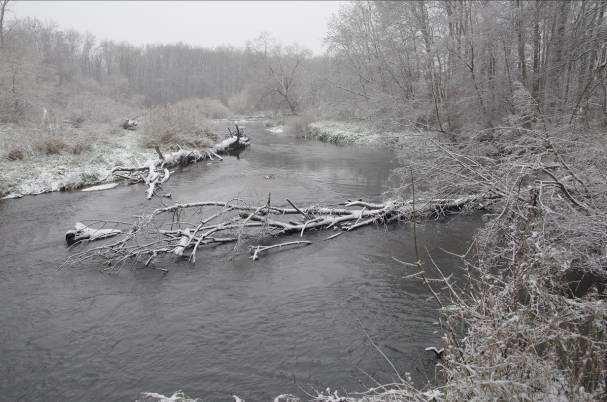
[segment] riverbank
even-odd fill
[[[369,399],[352,398],[347,400],[464,400],[468,399],[553,400],[599,400],[605,397],[606,356],[602,351],[607,340],[607,274],[605,270],[607,239],[607,184],[601,171],[606,162],[601,131],[571,127],[546,127],[539,124],[537,128],[505,127],[462,134],[456,144],[421,134],[416,138],[414,150],[403,146],[402,137],[392,141],[399,149],[403,166],[394,173],[402,177],[402,186],[392,192],[398,197],[411,198],[411,179],[419,191],[443,197],[459,194],[484,194],[488,196],[483,227],[474,234],[474,244],[461,258],[461,264],[468,277],[467,282],[456,284],[441,272],[446,269],[425,256],[419,266],[435,280],[426,284],[439,308],[444,334],[437,382],[421,390],[406,382],[368,390]],[[337,144],[383,145],[399,134],[379,134],[365,125],[333,122],[310,123],[306,137]]]
[[[106,183],[112,180],[110,173],[112,168],[119,165],[131,166],[138,165],[148,159],[153,158],[155,153],[153,149],[146,149],[141,146],[142,134],[138,132],[119,129],[111,130],[107,127],[98,127],[88,131],[82,141],[86,143],[86,148],[77,153],[71,152],[60,152],[47,154],[41,153],[25,156],[20,159],[11,160],[4,155],[0,160],[0,169],[2,176],[0,183],[0,196],[10,198],[56,191],[74,190],[87,186]]]
[[[414,181],[440,197],[455,193],[484,194],[487,198],[484,225],[474,234],[474,243],[461,258],[461,265],[468,279],[462,283],[456,283],[442,272],[444,268],[425,256],[420,266],[422,274],[436,279],[425,283],[441,312],[444,351],[438,363],[438,382],[423,392],[434,392],[437,400],[604,400],[607,390],[605,381],[607,357],[604,352],[607,336],[607,274],[606,269],[607,185],[602,170],[607,160],[601,131],[571,126],[547,128],[544,123],[534,128],[507,127],[470,133],[454,144],[435,142],[399,173],[405,183]],[[379,400],[408,399],[423,399],[423,393],[407,384],[400,384],[387,392],[379,391]],[[405,184],[400,192],[410,193],[411,188]]]
[[[96,125],[77,130],[72,130],[69,139],[63,138],[55,142],[62,144],[71,141],[75,144],[69,148],[65,144],[50,151],[36,152],[31,150],[32,146],[19,146],[27,150],[20,153],[18,158],[11,157],[11,145],[17,142],[16,138],[23,134],[19,128],[4,126],[0,127],[0,137],[3,147],[8,153],[0,158],[0,198],[17,198],[27,195],[34,195],[57,191],[72,191],[87,187],[116,182],[116,178],[110,173],[115,166],[144,166],[150,160],[156,160],[157,156],[149,135],[141,126],[135,131],[114,128],[108,125]],[[214,143],[222,131],[236,120],[218,119],[208,122],[208,128],[202,136],[198,134],[190,136],[197,139],[190,144],[186,141],[188,137],[171,138],[171,142],[160,146],[164,150],[172,149],[179,145],[179,149],[189,152],[198,150],[197,143],[205,149]]]
[[[309,122],[304,118],[295,117],[303,121],[291,122],[287,121],[286,124],[275,124],[265,129],[275,135],[293,135],[310,140],[314,140],[337,145],[382,146],[398,149],[417,145],[421,142],[425,143],[428,139],[436,137],[435,133],[409,129],[396,131],[378,129],[368,122],[360,121],[314,120]]]

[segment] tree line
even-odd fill
[[[607,125],[607,31],[606,2],[600,0],[578,1],[437,1],[391,2],[358,1],[344,5],[333,18],[326,36],[328,53],[318,57],[297,46],[285,46],[267,35],[261,35],[243,48],[221,47],[210,49],[183,44],[138,46],[97,39],[92,35],[63,29],[32,19],[6,20],[7,0],[0,2],[0,120],[23,119],[29,110],[42,107],[85,84],[113,97],[133,98],[147,106],[173,102],[187,98],[215,98],[239,112],[274,109],[296,114],[308,110],[338,118],[361,118],[397,125],[415,125],[452,133],[471,127],[496,127],[515,116],[527,124],[541,114],[547,122],[558,124],[580,120],[588,124],[597,119]]]
[[[607,123],[607,30],[604,1],[517,1],[428,1],[406,2],[357,2],[342,10],[331,25],[328,40],[332,47],[332,54],[343,68],[342,82],[356,97],[374,105],[379,114],[391,114],[395,117],[410,118],[419,114],[421,120],[442,131],[455,131],[470,123],[486,127],[497,125],[507,116],[517,114],[517,88],[530,93],[532,103],[553,122],[602,115],[603,123]]]

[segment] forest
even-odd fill
[[[606,112],[604,13],[604,2],[482,1],[458,2],[355,2],[335,15],[326,36],[329,52],[319,57],[295,45],[284,45],[266,33],[252,39],[246,48],[196,48],[186,44],[137,46],[98,40],[91,35],[70,31],[32,19],[17,20],[5,18],[11,2],[2,1],[2,23],[1,118],[4,123],[32,123],[41,118],[43,109],[58,116],[93,112],[71,108],[77,94],[102,102],[122,102],[139,107],[150,107],[192,98],[214,98],[236,113],[271,110],[294,114],[308,112],[344,119],[366,119],[404,126],[413,124],[451,134],[477,128],[491,128],[502,124],[506,118],[522,113],[516,94],[525,91],[536,101],[538,109],[551,124],[572,124],[576,119],[588,125],[595,120],[604,125]],[[96,118],[102,116],[70,116]]]
[[[237,221],[256,230],[264,223],[284,234],[334,226],[342,215],[344,233],[363,224],[414,223],[453,213],[483,215],[483,223],[465,254],[457,255],[466,279],[455,284],[415,243],[416,261],[406,263],[410,280],[422,283],[440,312],[442,349],[434,378],[420,385],[399,376],[394,383],[380,384],[357,396],[319,393],[317,401],[461,400],[603,400],[607,394],[607,297],[607,191],[605,135],[607,124],[607,2],[600,0],[574,1],[543,1],[427,0],[411,2],[355,1],[343,5],[330,21],[325,37],[327,52],[320,55],[262,32],[244,47],[201,48],[182,43],[139,46],[106,40],[33,19],[11,19],[12,1],[0,0],[0,170],[0,196],[39,193],[37,177],[24,184],[23,166],[43,166],[48,156],[90,165],[99,147],[120,147],[123,154],[153,155],[162,151],[217,150],[217,120],[259,116],[293,136],[348,143],[326,127],[372,133],[399,155],[399,166],[392,172],[399,180],[380,205],[352,200],[346,207],[362,210],[323,210],[323,206],[271,207],[271,200],[255,206],[237,207],[225,202],[174,205],[154,210],[148,218],[202,206],[220,207],[231,216],[211,229],[214,233]],[[45,184],[44,191],[73,189],[106,181],[106,174],[129,156],[120,155],[93,171],[57,185]],[[100,251],[106,259],[156,258],[156,250],[127,251],[133,236]],[[239,241],[241,235],[196,240],[204,218],[196,217],[201,226],[185,235],[195,261],[198,245]],[[122,125],[130,119],[139,122],[137,140],[128,140]],[[298,224],[267,220],[273,213],[304,216]],[[183,232],[174,231],[169,254],[183,241]],[[90,256],[86,252],[69,257],[80,263]]]

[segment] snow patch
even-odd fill
[[[120,183],[109,183],[105,184],[97,185],[85,188],[79,191],[85,192],[100,191],[110,189],[117,187]]]
[[[274,127],[268,128],[266,130],[274,134],[283,134],[284,132],[284,127],[283,125],[279,125]]]
[[[140,398],[135,402],[198,402],[200,399],[193,399],[187,396],[181,391],[176,391],[172,396],[166,396],[162,394],[151,392],[145,392],[141,393]]]
[[[412,131],[387,131],[375,128],[368,124],[363,122],[346,122],[325,120],[311,123],[308,127],[306,138],[316,139],[320,141],[338,144],[369,145],[374,146],[389,145],[387,146],[399,147],[407,145],[419,140],[420,136],[429,137],[427,133],[422,134]]]

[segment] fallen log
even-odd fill
[[[250,144],[250,140],[245,136],[232,136],[215,145],[211,150],[217,154],[227,154],[241,150]]]
[[[206,246],[214,246],[226,243],[238,243],[252,239],[261,239],[296,234],[302,237],[307,233],[319,230],[335,229],[343,233],[373,224],[388,224],[438,216],[459,211],[464,208],[482,208],[484,200],[488,198],[482,195],[472,195],[450,199],[416,200],[415,207],[412,201],[391,201],[381,204],[372,204],[359,201],[347,203],[344,208],[315,206],[290,208],[273,206],[269,201],[261,206],[249,205],[238,199],[233,199],[225,202],[209,201],[190,203],[179,203],[157,209],[133,223],[127,223],[130,230],[115,242],[71,255],[64,264],[75,264],[95,257],[118,269],[127,262],[132,263],[143,262],[147,267],[159,256],[170,254],[195,262],[197,252]],[[271,246],[257,245],[258,252],[253,254],[256,260],[261,252]],[[302,240],[291,244],[304,244]]]
[[[98,185],[96,185],[84,188],[79,191],[83,192],[89,192],[106,190],[114,188],[120,184],[118,183],[113,182],[111,183],[106,183]]]
[[[97,229],[91,228],[85,225],[80,222],[77,222],[74,229],[66,232],[66,242],[70,245],[86,240],[91,241],[112,237],[122,233],[122,231],[117,229]]]
[[[150,160],[143,166],[129,167],[117,166],[112,169],[111,174],[116,178],[126,179],[130,184],[140,183],[142,182],[147,185],[146,198],[150,199],[155,195],[157,191],[170,177],[171,173],[170,169],[178,167],[182,167],[205,160],[224,160],[220,155],[228,154],[241,150],[250,144],[250,140],[239,131],[239,135],[227,138],[206,151],[191,150],[191,151],[182,150],[164,155],[156,145],[155,149],[159,157],[157,161]]]

